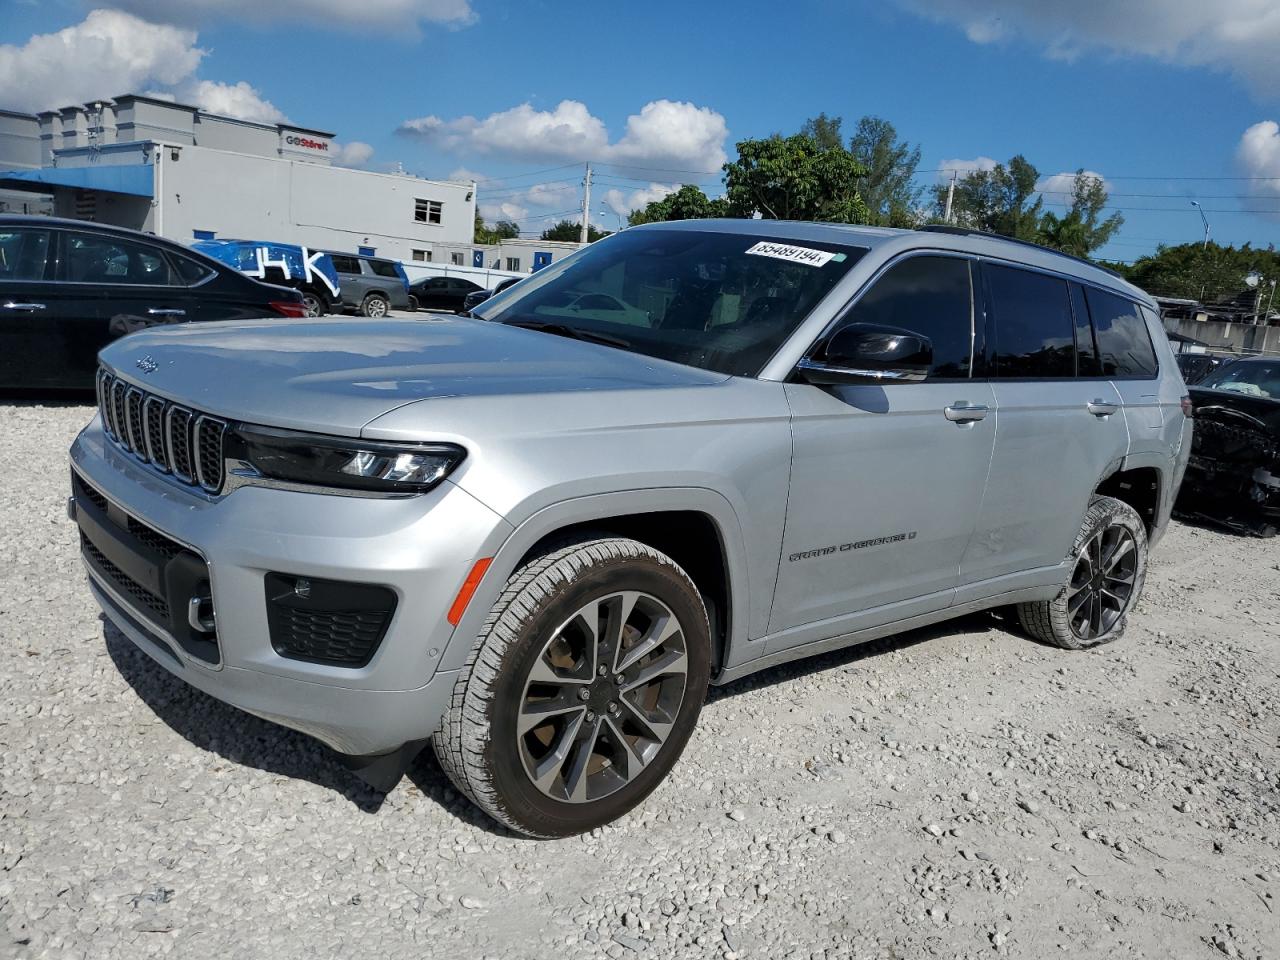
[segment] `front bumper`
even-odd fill
[[[456,673],[436,671],[454,634],[444,615],[477,557],[492,555],[511,530],[502,518],[447,481],[423,496],[391,499],[339,496],[251,486],[241,487],[221,498],[209,498],[166,479],[106,438],[97,419],[78,436],[71,450],[72,470],[109,503],[116,518],[125,513],[183,546],[206,563],[216,629],[216,656],[194,656],[174,635],[175,628],[101,574],[101,566],[86,560],[92,592],[110,621],[165,669],[219,700],[316,737],[343,754],[380,754],[431,734],[445,710]],[[269,573],[381,585],[395,592],[395,612],[375,653],[364,667],[343,667],[280,656],[270,642],[265,579]]]

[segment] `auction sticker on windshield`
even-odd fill
[[[749,248],[746,253],[750,255],[756,255],[769,257],[820,267],[838,257],[835,253],[814,249],[772,242],[762,241]]]

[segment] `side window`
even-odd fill
[[[360,269],[359,263],[354,257],[332,254],[331,259],[337,272],[348,274],[360,274]]]
[[[0,281],[39,281],[45,279],[45,271],[48,258],[51,235],[49,230],[31,228],[0,229]]]
[[[1153,378],[1157,375],[1158,365],[1148,329],[1136,303],[1094,288],[1086,288],[1086,296],[1095,331],[1103,376],[1115,377]]]
[[[171,272],[167,261],[160,250],[147,245],[119,238],[86,234],[68,234],[65,262],[66,281],[86,283],[145,285],[171,285]]]
[[[375,274],[381,277],[395,279],[399,279],[399,275],[396,271],[395,264],[389,261],[381,260],[370,260],[368,262]]]
[[[994,376],[1005,378],[1068,378],[1076,376],[1075,329],[1067,282],[1062,279],[1021,269],[984,263],[983,268],[990,297],[990,308],[994,318]]]
[[[170,253],[174,270],[180,282],[187,285],[195,285],[212,276],[215,271],[208,266],[193,259],[180,255]]]
[[[930,378],[963,378],[969,376],[972,368],[973,304],[969,260],[951,257],[921,256],[908,259],[891,268],[857,301],[840,325],[863,324],[884,325],[901,328],[927,337],[932,341],[933,361]]]

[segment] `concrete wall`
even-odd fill
[[[241,121],[205,114],[197,114],[193,124],[193,138],[196,145],[207,148],[270,156],[277,152],[278,132],[276,126]]]
[[[211,230],[220,238],[260,239],[304,244],[312,247],[354,251],[360,246],[374,246],[376,254],[410,262],[413,248],[430,248],[433,243],[465,244],[471,239],[474,223],[474,200],[466,201],[471,186],[341,168],[314,163],[265,158],[185,146],[173,162],[166,147],[161,152],[162,213],[156,230],[180,242],[192,242],[195,230]],[[415,198],[437,200],[443,203],[443,223],[435,226],[414,220]]]
[[[1165,329],[1203,341],[1212,348],[1240,354],[1257,354],[1280,355],[1280,327],[1235,323],[1213,320],[1181,320],[1165,319]]]
[[[41,167],[41,146],[39,120],[33,115],[0,110],[0,169],[34,169]]]

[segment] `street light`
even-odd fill
[[[615,210],[613,210],[606,206],[602,205],[600,212],[602,218],[610,214],[611,214],[615,217],[617,224],[617,232],[621,232],[624,228],[622,224],[622,219],[620,214]]]
[[[1202,249],[1207,249],[1207,245],[1209,241],[1210,231],[1210,227],[1201,204],[1197,201],[1191,200],[1191,204],[1196,207],[1201,216],[1204,227],[1204,241]]]

